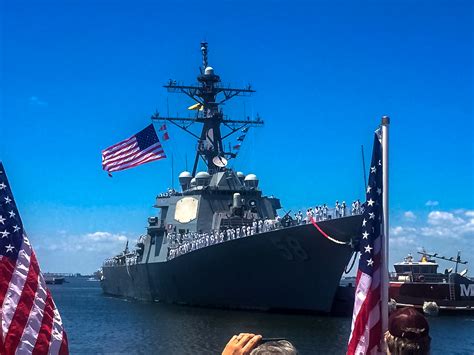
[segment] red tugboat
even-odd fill
[[[422,255],[421,261],[414,261],[412,256],[409,254],[404,261],[394,264],[395,272],[390,274],[390,280],[389,297],[395,301],[397,306],[413,306],[417,308],[422,308],[425,313],[433,315],[438,313],[438,311],[474,311],[474,281],[466,276],[468,270],[466,269],[458,273],[458,264],[467,264],[466,260],[462,262],[459,251],[456,258],[453,257],[449,258],[436,254],[431,254],[424,252],[417,252]],[[455,263],[455,268],[453,273],[453,268],[447,269],[442,273],[438,273],[438,264],[434,259],[441,259]]]

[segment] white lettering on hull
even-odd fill
[[[464,284],[460,284],[461,297],[469,297],[474,296],[474,284],[468,284],[470,285]]]

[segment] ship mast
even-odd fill
[[[221,84],[220,77],[214,73],[214,69],[208,65],[208,42],[201,42],[202,68],[200,68],[200,74],[197,78],[199,84],[188,86],[178,84],[175,80],[171,80],[164,86],[169,92],[178,93],[183,93],[195,101],[196,114],[195,118],[169,117],[162,117],[157,113],[152,116],[152,120],[163,122],[169,122],[190,134],[198,140],[192,175],[195,176],[199,160],[202,159],[207,166],[208,173],[213,173],[224,170],[228,159],[235,158],[236,154],[231,151],[226,151],[223,143],[224,139],[245,128],[253,126],[261,126],[264,122],[258,117],[254,120],[249,118],[238,120],[227,118],[219,106],[236,96],[250,96],[254,91],[249,85],[244,89],[225,87]],[[203,123],[200,137],[188,128],[195,123]],[[221,125],[226,126],[226,132],[221,132]]]
[[[423,249],[423,251],[417,253],[426,257],[426,256],[440,259],[453,262],[456,264],[455,269],[455,273],[459,272],[458,271],[458,264],[466,264],[469,262],[465,261],[462,261],[461,258],[461,253],[462,252],[458,251],[456,258],[452,257],[446,258],[448,257],[441,256],[436,253],[432,254],[428,253]]]

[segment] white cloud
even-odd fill
[[[465,214],[467,217],[474,217],[474,210],[468,210],[470,211],[466,211]]]
[[[44,101],[39,99],[37,96],[31,96],[28,101],[32,105],[43,106],[47,106],[47,102]]]
[[[438,206],[439,204],[439,202],[437,201],[428,200],[425,204],[426,206],[435,207],[433,206]]]
[[[465,213],[468,218],[457,216],[450,212],[442,211],[433,211],[428,214],[425,222],[421,222],[416,226],[411,226],[399,225],[391,228],[391,237],[401,238],[393,244],[401,246],[403,241],[410,241],[407,239],[402,239],[405,238],[411,238],[410,239],[422,237],[438,238],[441,240],[467,240],[466,238],[474,236],[474,217],[470,217],[472,214]]]
[[[412,235],[417,232],[417,229],[413,227],[409,227],[397,226],[393,228],[392,228],[390,232],[390,235],[393,236],[405,236]]]
[[[457,225],[462,224],[465,222],[462,218],[454,216],[454,214],[449,212],[439,211],[433,211],[428,214],[428,220],[427,222],[432,225]]]
[[[460,240],[467,241],[467,238],[474,237],[474,213],[465,213],[465,217],[461,217],[450,212],[444,211],[433,211],[428,214],[425,222],[419,222],[416,226],[412,226],[412,223],[408,226],[402,224],[391,228],[390,237],[395,239],[394,244],[395,245],[401,246],[403,242],[407,242],[412,241],[421,237],[438,238],[441,240]],[[407,212],[403,215],[407,218]]]
[[[415,239],[411,237],[403,236],[399,237],[392,237],[389,239],[390,245],[390,246],[395,247],[413,246],[416,245]]]
[[[404,214],[405,219],[410,220],[414,220],[416,219],[416,215],[411,211],[406,211]]]
[[[111,256],[117,253],[125,247],[125,244],[129,238],[123,234],[116,234],[108,232],[98,231],[81,235],[64,235],[61,230],[59,233],[59,237],[45,245],[42,244],[36,247],[37,248],[54,251],[98,253],[103,254],[110,254]]]

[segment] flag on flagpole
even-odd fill
[[[388,311],[388,305],[382,303],[383,288],[389,286],[384,284],[384,274],[387,270],[383,268],[384,249],[383,216],[383,196],[384,191],[383,176],[381,134],[380,129],[375,135],[368,186],[366,192],[366,201],[363,216],[362,229],[359,250],[360,254],[358,271],[356,277],[355,296],[351,332],[348,345],[347,355],[377,353],[382,351],[381,344],[383,332],[382,313]]]
[[[35,254],[27,237],[2,163],[0,163],[0,295],[2,336],[0,340],[0,354],[69,354],[67,338],[60,315],[45,282]]]
[[[164,133],[162,135],[162,140],[164,141],[169,140],[170,136],[169,138],[169,133],[167,131],[167,127],[165,123],[160,126],[159,131],[161,132],[163,131]]]
[[[243,142],[245,138],[245,134],[240,136],[237,138],[237,141]]]
[[[166,158],[164,151],[152,123],[144,129],[133,136],[110,147],[102,151],[102,166],[104,170],[110,173],[116,171],[128,169],[149,162]]]
[[[239,150],[241,146],[241,144],[236,144],[238,145],[234,145],[233,148],[235,150]]]

